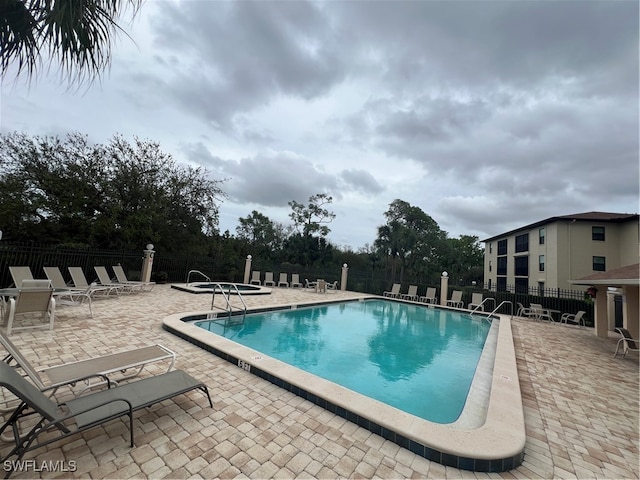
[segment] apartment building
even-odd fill
[[[537,222],[485,239],[484,280],[491,290],[525,292],[535,288],[541,290],[552,288],[579,290],[585,287],[569,283],[573,279],[638,263],[640,252],[640,227],[638,214],[588,212],[553,217]]]

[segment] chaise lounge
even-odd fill
[[[105,377],[113,384],[139,375],[145,367],[153,363],[164,361],[169,362],[167,373],[173,368],[176,356],[174,352],[159,344],[115,353],[45,368],[41,370],[36,370],[7,336],[0,332],[0,343],[7,353],[1,361],[17,368],[21,368],[34,385],[41,390],[48,389],[53,395],[58,387],[75,382],[79,388],[78,393],[82,393],[88,389],[106,382]],[[86,378],[84,382],[79,382],[78,378]]]
[[[18,398],[20,403],[0,429],[1,436],[8,428],[13,434],[14,447],[1,460],[6,469],[5,474],[7,478],[26,453],[62,439],[124,416],[128,416],[130,444],[134,448],[133,412],[196,389],[202,391],[207,397],[210,407],[213,407],[207,386],[180,369],[76,398],[63,403],[58,404],[28,381],[6,363],[0,361],[0,387],[5,388]],[[26,417],[36,421],[23,435],[20,423]],[[15,456],[16,462],[7,461]]]

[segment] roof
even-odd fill
[[[510,235],[520,231],[525,231],[556,222],[569,222],[576,221],[612,223],[622,223],[630,221],[637,221],[640,217],[638,213],[633,214],[623,213],[599,212],[593,211],[589,212],[566,215],[555,216],[527,225],[518,228],[486,239],[481,241],[486,242]]]
[[[636,285],[640,286],[640,264],[635,264],[621,267],[604,272],[600,272],[586,276],[576,280],[569,280],[569,283],[580,285],[606,285],[610,286],[621,285]]]

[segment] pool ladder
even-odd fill
[[[489,321],[489,317],[496,313],[502,306],[502,305],[509,304],[511,308],[510,307],[511,313],[511,318],[513,318],[513,302],[505,300],[500,303],[495,309],[485,316],[484,314],[483,317]],[[472,315],[478,311],[482,307],[486,301],[491,301],[495,303],[495,299],[488,297],[483,300],[480,304],[473,309],[470,313]]]
[[[247,307],[245,302],[240,292],[235,284],[229,283],[222,284],[218,283],[213,283],[213,292],[212,297],[211,310],[219,309],[227,312],[229,322],[234,311],[234,307],[231,303],[231,294],[232,290],[235,290],[235,294],[242,304],[241,312],[242,310],[242,319],[237,323],[242,323],[246,315]],[[217,307],[215,304],[216,292],[221,293],[225,301],[226,307]],[[228,288],[226,293],[224,288]]]
[[[198,270],[190,270],[188,273],[186,284],[188,286],[190,282],[190,278],[193,273],[196,273],[200,275],[210,282],[211,280],[209,277],[200,271]]]

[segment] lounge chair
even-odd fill
[[[79,288],[67,286],[65,281],[58,267],[44,267],[45,274],[50,281],[54,289],[54,295],[57,306],[74,306],[78,307],[88,303],[90,314],[90,318],[93,318],[92,307],[92,297],[95,292],[94,288],[98,288],[97,286],[91,285],[85,288]]]
[[[623,347],[623,356],[624,358],[629,351],[640,351],[640,340],[634,339],[628,330],[624,328],[618,327],[614,329],[623,336],[617,341],[616,349],[614,355],[614,359],[618,353],[621,346]]]
[[[265,279],[263,283],[264,286],[270,286],[275,287],[275,283],[273,277],[273,272],[265,272]]]
[[[94,283],[88,284],[87,280],[81,267],[68,267],[69,272],[76,288],[82,288],[86,289],[91,286],[93,287],[92,291],[94,296],[101,294],[107,296],[113,294],[117,295],[119,292],[117,286],[99,286]]]
[[[29,266],[10,266],[9,268],[15,288],[21,288],[23,280],[35,280]]]
[[[53,294],[53,289],[49,280],[22,280],[22,287],[18,289],[16,297],[11,297],[8,301],[6,316],[6,329],[7,335],[11,334],[13,330],[18,330],[36,328],[47,328],[52,331],[54,327],[55,309],[55,300]],[[25,316],[23,315],[35,316],[39,316],[42,322],[18,326],[13,326],[18,316]]]
[[[144,291],[151,291],[157,283],[155,282],[148,282],[140,281],[128,280],[125,272],[121,265],[117,265],[115,266],[111,266],[116,276],[118,283],[123,284],[129,284],[135,286],[139,286],[140,289]]]
[[[302,283],[301,283],[299,278],[299,274],[295,273],[296,274],[292,274],[292,279],[290,284],[291,288],[300,288],[302,287]]]
[[[252,277],[250,281],[250,284],[254,284],[261,285],[261,279],[260,281],[261,272],[259,271],[252,271]]]
[[[395,298],[397,298],[400,294],[400,292],[401,284],[397,283],[394,283],[390,291],[384,291],[383,294],[384,297]]]
[[[543,308],[541,304],[536,304],[532,303],[530,306],[530,310],[529,317],[533,317],[537,321],[546,320],[554,324],[554,320],[551,314],[547,309]]]
[[[279,280],[277,286],[279,287],[283,286],[288,288],[289,286],[288,277],[287,273],[280,273],[279,278]]]
[[[12,432],[14,445],[10,452],[4,456],[3,461],[7,469],[6,476],[9,476],[26,453],[80,432],[124,416],[128,416],[130,444],[134,448],[133,412],[185,393],[198,389],[206,395],[211,409],[213,406],[207,386],[181,370],[176,370],[75,398],[60,404],[58,404],[28,381],[6,363],[0,361],[0,387],[4,387],[17,397],[20,403],[0,429],[0,436],[8,429]],[[30,419],[29,428],[24,435],[20,433],[21,420],[26,417]],[[17,461],[6,461],[15,456]]]
[[[428,287],[424,296],[420,296],[419,299],[420,302],[431,304],[435,304],[437,303],[436,294],[436,288],[432,287]]]
[[[311,289],[315,290],[316,288],[317,282],[309,282],[309,280],[307,279],[305,279],[305,284],[304,288],[307,289]]]
[[[75,382],[79,382],[74,391],[79,394],[90,388],[106,383],[105,376],[113,384],[138,376],[149,364],[160,362],[168,362],[167,372],[171,370],[175,363],[175,353],[167,348],[158,344],[63,364],[36,370],[8,337],[0,332],[0,343],[7,353],[1,361],[18,368],[22,369],[36,387],[42,390],[46,389],[51,390],[53,395],[58,387]],[[87,378],[83,383],[77,380],[82,378]]]
[[[584,316],[587,313],[584,311],[579,311],[575,314],[565,313],[561,316],[560,322],[567,324],[573,324],[584,327],[585,323]]]
[[[137,290],[141,290],[141,287],[128,284],[122,284],[117,282],[113,282],[104,266],[94,266],[94,269],[98,277],[98,279],[101,285],[104,286],[112,287],[117,289],[119,293],[132,293]]]
[[[409,285],[407,293],[401,295],[401,299],[403,299],[417,301],[418,297],[417,293],[417,289],[418,289],[417,285]]]
[[[457,308],[463,308],[464,304],[462,301],[462,297],[463,293],[464,292],[455,290],[452,293],[451,299],[447,300],[446,304],[447,306],[451,306]]]
[[[333,281],[335,282],[327,282],[326,285],[327,290],[334,290],[334,291],[338,289],[338,281]]]
[[[482,293],[472,293],[472,300],[468,305],[468,309],[471,310],[477,310],[484,311],[484,307],[482,303],[483,301],[483,297]]]

